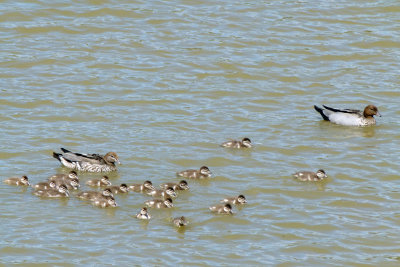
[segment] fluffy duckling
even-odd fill
[[[186,180],[182,180],[178,183],[164,183],[159,186],[163,189],[167,189],[168,187],[172,187],[175,191],[180,190],[188,190],[189,188],[188,184]]]
[[[341,125],[350,126],[364,126],[375,125],[376,121],[373,115],[381,116],[379,112],[377,107],[373,105],[369,105],[365,107],[363,111],[352,109],[337,109],[333,108],[323,105],[324,109],[315,105],[314,104],[314,109],[319,112],[323,119],[330,122]]]
[[[74,171],[72,171],[67,174],[56,174],[50,177],[49,176],[49,181],[53,181],[56,183],[56,187],[61,186],[59,185],[64,184],[66,185],[68,189],[78,189],[80,186],[78,177],[76,172]]]
[[[242,141],[236,140],[230,140],[221,144],[222,147],[230,148],[234,148],[238,149],[243,148],[251,148],[252,146],[251,140],[248,138],[246,137],[241,140]]]
[[[67,185],[61,185],[57,188],[53,188],[46,190],[40,190],[34,191],[34,194],[40,197],[52,198],[56,198],[69,197],[69,192],[66,186]]]
[[[50,181],[48,182],[41,182],[37,184],[36,184],[32,187],[36,190],[47,190],[52,188],[56,188],[56,183],[54,181]]]
[[[225,199],[221,200],[221,203],[228,203],[232,205],[239,205],[247,203],[247,201],[244,195],[240,194],[242,195],[240,195],[236,197],[224,198]]]
[[[101,192],[97,191],[83,191],[78,193],[77,196],[80,199],[85,200],[89,200],[94,201],[98,199],[109,197],[113,197],[112,191],[109,189],[105,189]]]
[[[212,173],[211,172],[207,166],[203,166],[198,170],[191,169],[183,171],[177,173],[177,176],[188,178],[192,178],[197,179],[207,178],[211,177]]]
[[[113,194],[128,193],[129,190],[127,184],[124,183],[122,184],[118,186],[119,185],[111,186],[110,186],[105,189],[110,189]]]
[[[177,227],[182,227],[188,225],[189,221],[188,222],[184,216],[180,216],[182,217],[177,217],[173,219],[173,224]]]
[[[105,155],[95,154],[84,154],[72,152],[62,147],[61,149],[63,153],[57,153],[53,152],[53,157],[60,161],[62,165],[66,166],[66,167],[80,171],[93,172],[108,172],[117,170],[116,164],[120,164],[119,158],[115,152],[109,152]]]
[[[328,177],[323,169],[320,169],[316,172],[306,171],[302,171],[294,173],[293,176],[295,178],[300,181],[320,181]]]
[[[211,211],[219,214],[233,214],[232,210],[232,206],[228,203],[225,204],[212,206],[209,207],[209,208]]]
[[[173,198],[177,197],[177,195],[175,191],[172,187],[167,187],[169,188],[162,190],[164,189],[158,190],[154,190],[148,193],[149,196],[150,194],[153,198],[157,198],[164,199],[169,197],[173,197]]]
[[[102,178],[98,179],[92,179],[87,181],[86,184],[86,185],[94,187],[103,187],[110,186],[112,185],[110,181],[108,176],[106,175],[105,174]]]
[[[156,189],[155,188],[152,183],[152,182],[148,180],[141,184],[132,184],[129,186],[129,190],[134,192],[147,193],[152,191]]]
[[[158,199],[149,200],[145,202],[145,205],[152,208],[171,208],[173,207],[172,200],[171,198],[168,198],[164,200]]]
[[[4,183],[8,184],[8,185],[25,186],[29,186],[30,184],[26,175],[25,175],[21,177],[11,177],[5,180],[4,179]]]
[[[116,207],[118,206],[114,198],[112,197],[109,197],[105,198],[100,198],[93,201],[92,202],[93,205],[99,207],[103,208],[112,207]]]
[[[148,213],[148,209],[145,207],[143,207],[137,215],[136,213],[136,218],[145,220],[149,220],[151,219],[151,215]]]

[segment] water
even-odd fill
[[[114,265],[124,266],[143,265],[235,266],[240,265],[266,266],[398,266],[400,257],[399,240],[398,140],[400,40],[398,36],[400,6],[398,1],[310,1],[177,1],[172,3],[163,1],[82,1],[78,2],[4,1],[0,7],[1,48],[0,53],[0,117],[1,121],[0,168],[2,179],[26,174],[34,184],[58,172],[68,172],[50,155],[61,147],[81,152],[96,153],[117,152],[122,163],[118,172],[109,175],[113,184],[142,182],[149,179],[156,185],[170,181],[179,181],[174,172],[207,165],[215,175],[210,181],[189,181],[190,191],[180,193],[172,210],[149,210],[154,218],[148,223],[133,218],[149,197],[133,193],[117,197],[118,209],[99,209],[73,197],[68,200],[43,200],[33,195],[31,190],[0,184],[0,235],[0,263],[35,266]],[[312,108],[313,104],[325,104],[337,107],[362,108],[369,103],[375,104],[383,115],[376,126],[364,128],[343,127],[324,122]],[[240,193],[247,197],[249,204],[230,217],[212,215],[207,208],[227,196],[234,196]],[[323,167],[330,177],[324,182],[315,184],[292,181],[291,174],[299,170],[315,170]],[[217,146],[229,138],[249,137],[255,145],[254,149],[242,151],[227,150]],[[169,219],[184,214],[191,223],[186,229],[176,230]],[[81,184],[99,174],[80,174]]]

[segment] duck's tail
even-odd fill
[[[324,113],[324,109],[322,109],[322,108],[315,105],[314,104],[314,109],[321,114],[322,118],[327,121],[329,121],[328,115],[327,117]]]

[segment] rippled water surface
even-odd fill
[[[96,153],[117,152],[122,163],[118,172],[109,174],[113,184],[142,182],[149,179],[155,184],[181,180],[175,176],[176,171],[208,165],[215,176],[206,181],[189,181],[190,190],[179,194],[172,210],[149,210],[153,217],[149,222],[138,221],[134,216],[149,197],[136,193],[116,197],[119,208],[101,209],[72,197],[67,200],[39,199],[30,189],[0,184],[0,264],[64,266],[108,265],[127,266],[137,265],[244,266],[400,266],[399,168],[400,38],[400,3],[396,1],[140,1],[3,1],[0,7],[0,116],[1,122],[0,163],[1,179],[27,174],[33,184],[45,180],[52,174],[69,172],[50,156],[62,146],[78,152]],[[322,120],[313,108],[313,104],[325,104],[337,107],[362,109],[368,103],[376,104],[382,115],[374,127],[358,128],[333,125]],[[250,203],[242,208],[234,208],[234,216],[216,216],[207,208],[227,196],[234,196],[243,193]],[[330,178],[320,184],[293,181],[290,174],[299,170],[315,170],[324,168]],[[256,146],[251,150],[235,151],[218,147],[226,139],[249,137]],[[184,214],[191,224],[184,229],[175,229],[170,219]],[[83,190],[85,181],[101,175],[79,173]]]

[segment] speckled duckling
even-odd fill
[[[118,206],[114,198],[112,197],[109,197],[105,198],[100,198],[93,201],[92,202],[93,205],[99,207],[103,208],[112,207],[116,207]]]
[[[213,212],[220,214],[233,214],[232,210],[232,206],[228,203],[224,204],[211,206],[208,208]]]
[[[109,197],[113,197],[112,191],[109,189],[104,189],[104,190],[100,192],[98,191],[84,191],[80,192],[77,194],[77,198],[84,200],[88,200],[95,201],[95,200],[104,198]]]
[[[212,174],[208,167],[207,166],[203,166],[198,170],[191,169],[183,171],[177,173],[177,177],[178,176],[186,178],[200,179],[205,178],[210,178]]]
[[[102,187],[111,186],[112,184],[107,175],[104,175],[102,178],[98,179],[92,179],[87,181],[86,184],[87,185],[93,187]]]
[[[172,182],[168,183],[164,183],[159,186],[163,189],[167,189],[168,187],[172,187],[175,191],[180,190],[188,190],[189,188],[188,184],[186,180],[182,180],[178,183],[174,183]]]
[[[149,220],[151,219],[151,215],[148,213],[148,209],[145,207],[143,207],[137,215],[136,213],[136,218],[144,220]]]
[[[175,191],[172,187],[168,187],[167,189],[163,189],[159,190],[157,189],[152,191],[147,194],[150,195],[154,198],[159,199],[165,199],[169,197],[173,198],[177,197],[177,195]]]
[[[236,140],[230,140],[221,144],[222,147],[229,148],[234,148],[238,149],[243,148],[251,148],[252,146],[251,140],[248,138],[246,137],[241,140],[242,141]]]
[[[119,194],[128,193],[129,191],[127,184],[124,183],[120,185],[110,186],[105,189],[110,189],[113,194]]]
[[[179,216],[181,217],[177,217],[173,219],[173,224],[177,227],[181,227],[185,226],[189,224],[189,220],[188,222],[187,219],[183,216]]]
[[[80,186],[79,180],[76,172],[75,171],[71,171],[67,174],[56,174],[50,177],[49,176],[49,181],[53,181],[56,183],[56,187],[61,186],[59,185],[64,184],[66,185],[68,189],[78,189]]]
[[[72,152],[62,147],[61,149],[63,153],[57,153],[53,152],[53,157],[60,161],[62,165],[69,168],[80,171],[93,172],[109,172],[117,170],[116,164],[120,164],[119,158],[115,152],[109,152],[105,155],[95,154],[84,154]]]
[[[147,193],[152,191],[156,189],[155,188],[152,183],[151,181],[147,180],[142,184],[133,184],[129,185],[129,190],[133,192]]]
[[[53,181],[50,181],[46,182],[41,182],[34,185],[33,188],[36,190],[47,190],[52,188],[56,188],[56,183]]]
[[[40,197],[51,198],[58,198],[69,197],[69,192],[66,186],[67,185],[61,185],[57,188],[51,188],[47,190],[40,190],[34,191],[34,194]]]
[[[158,199],[149,200],[145,202],[145,205],[152,208],[172,208],[173,206],[172,199],[170,198],[168,198],[164,200]]]
[[[225,199],[221,200],[221,203],[228,203],[232,205],[239,205],[246,204],[247,202],[247,201],[244,195],[240,194],[242,195],[240,195],[236,197],[224,198]]]
[[[323,169],[319,169],[317,172],[306,171],[302,171],[294,173],[293,176],[296,179],[300,181],[320,181],[328,177]]]
[[[5,180],[4,179],[4,183],[9,184],[7,185],[24,186],[28,186],[30,185],[28,177],[25,175],[21,177],[11,177]]]

